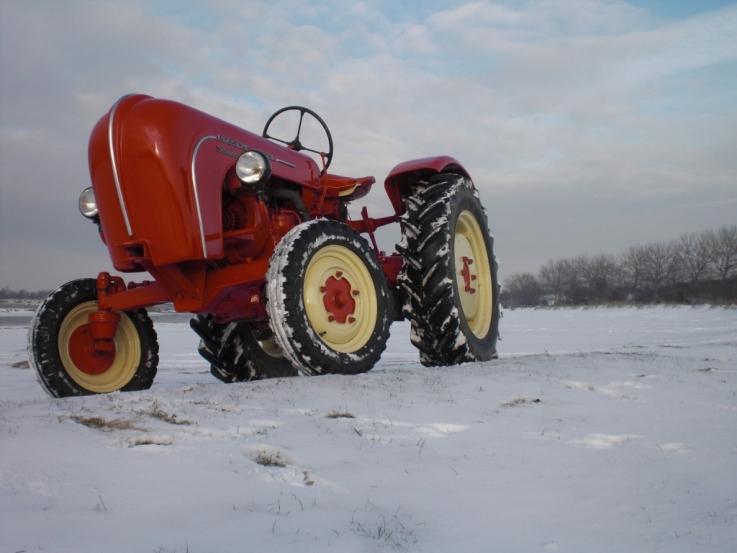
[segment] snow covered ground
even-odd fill
[[[162,359],[156,383],[149,392],[59,400],[48,398],[25,365],[26,318],[16,313],[0,319],[0,552],[312,552],[416,551],[423,552],[732,552],[737,550],[737,309],[660,307],[507,311],[502,321],[501,360],[449,368],[423,368],[409,343],[407,325],[396,324],[381,364],[366,375],[297,378],[228,385],[216,381],[196,353],[197,340],[187,325],[166,315],[156,315]]]

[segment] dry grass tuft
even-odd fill
[[[355,417],[351,412],[334,410],[329,412],[326,416],[326,418],[332,419],[345,418],[350,419],[354,419]]]
[[[110,432],[118,430],[132,430],[143,431],[143,429],[135,425],[133,421],[126,419],[113,419],[109,420],[101,417],[70,416],[71,420],[85,426],[106,432]]]
[[[523,405],[537,404],[541,404],[543,401],[539,398],[531,399],[518,396],[510,400],[499,404],[503,407],[513,407]]]
[[[261,445],[249,448],[246,452],[247,456],[254,462],[265,467],[277,467],[284,468],[294,463],[287,455],[279,449],[275,447],[267,445]]]
[[[149,409],[142,412],[142,414],[155,418],[174,425],[191,425],[195,424],[194,422],[189,420],[180,418],[175,414],[167,412],[160,407],[157,401],[154,401]]]
[[[137,437],[133,438],[127,441],[127,446],[132,448],[133,447],[149,445],[153,445],[168,446],[173,444],[173,440],[167,436],[162,436],[144,435]]]
[[[253,461],[263,466],[272,467],[285,467],[289,465],[283,458],[278,451],[262,451],[254,455]]]

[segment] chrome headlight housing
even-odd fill
[[[236,175],[241,182],[245,184],[254,184],[265,180],[270,176],[271,170],[269,161],[265,155],[256,151],[245,151],[238,159],[235,165],[235,171]]]
[[[85,217],[91,219],[95,218],[98,214],[98,208],[92,187],[87,187],[81,192],[79,199],[79,209],[81,214]]]

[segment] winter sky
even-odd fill
[[[95,121],[124,93],[139,92],[179,100],[259,132],[269,113],[286,104],[306,104],[322,114],[332,129],[336,147],[332,171],[352,176],[376,175],[378,183],[366,202],[377,216],[390,210],[380,183],[393,165],[403,160],[444,153],[457,157],[474,177],[488,210],[504,274],[535,269],[549,258],[601,252],[616,253],[634,243],[656,241],[737,222],[737,3],[714,1],[607,1],[447,2],[255,1],[248,0],[108,2],[1,0],[0,13],[0,287],[44,288],[110,268],[107,253],[92,225],[77,213],[77,195],[89,182],[86,159],[87,137]],[[383,235],[384,246],[390,248],[392,236]]]

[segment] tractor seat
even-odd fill
[[[375,177],[371,176],[356,178],[330,174],[326,174],[323,178],[323,185],[327,187],[326,196],[337,196],[344,200],[349,201],[363,197],[370,191],[371,187],[375,182]]]

